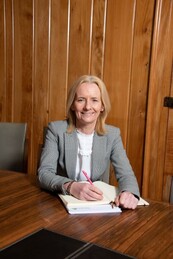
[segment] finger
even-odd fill
[[[100,189],[93,185],[90,185],[89,189],[94,192],[98,194],[99,195],[103,195],[103,193]]]
[[[92,200],[90,201],[98,200],[102,200],[103,198],[103,194],[101,190],[100,190],[96,187],[87,183],[85,184],[86,183],[82,184],[84,183],[78,183],[78,184],[78,188],[75,188],[75,192],[74,193],[73,191],[74,196],[82,200]],[[75,186],[76,187],[77,187],[77,185]],[[72,190],[74,191],[74,189]]]
[[[89,189],[87,193],[91,198],[91,199],[98,200],[102,200],[103,198],[103,193],[97,189]]]
[[[115,199],[115,203],[118,208],[120,206],[119,197],[118,195]]]
[[[88,194],[90,193],[85,193],[84,195],[84,199],[88,201],[93,201],[102,200],[102,197],[98,196],[97,197],[94,195]]]

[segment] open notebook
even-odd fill
[[[122,210],[118,207],[114,206],[113,208],[110,203],[115,200],[116,195],[117,197],[118,192],[118,188],[101,181],[97,181],[93,183],[96,186],[103,192],[103,196],[104,198],[100,201],[86,201],[80,200],[72,196],[59,194],[59,196],[63,203],[69,214],[80,214],[99,213],[120,213]],[[149,205],[149,203],[143,199],[141,197],[137,205]]]

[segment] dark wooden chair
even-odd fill
[[[15,171],[22,172],[26,172],[26,134],[27,124],[25,123],[2,122],[0,122],[0,123],[0,169],[5,170]]]

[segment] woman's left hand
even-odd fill
[[[121,207],[125,209],[134,209],[136,208],[138,203],[138,200],[132,193],[125,191],[123,192],[122,192],[116,197],[115,202],[116,206]]]

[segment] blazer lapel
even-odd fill
[[[78,144],[77,135],[75,131],[70,134],[69,133],[65,133],[65,162],[67,173],[69,177],[69,178],[73,179],[74,178],[74,174],[76,169],[76,162],[77,154]]]
[[[93,141],[92,159],[92,179],[95,180],[102,175],[106,168],[106,163],[105,159],[106,151],[107,138],[104,134],[104,136],[100,136],[95,133]]]

